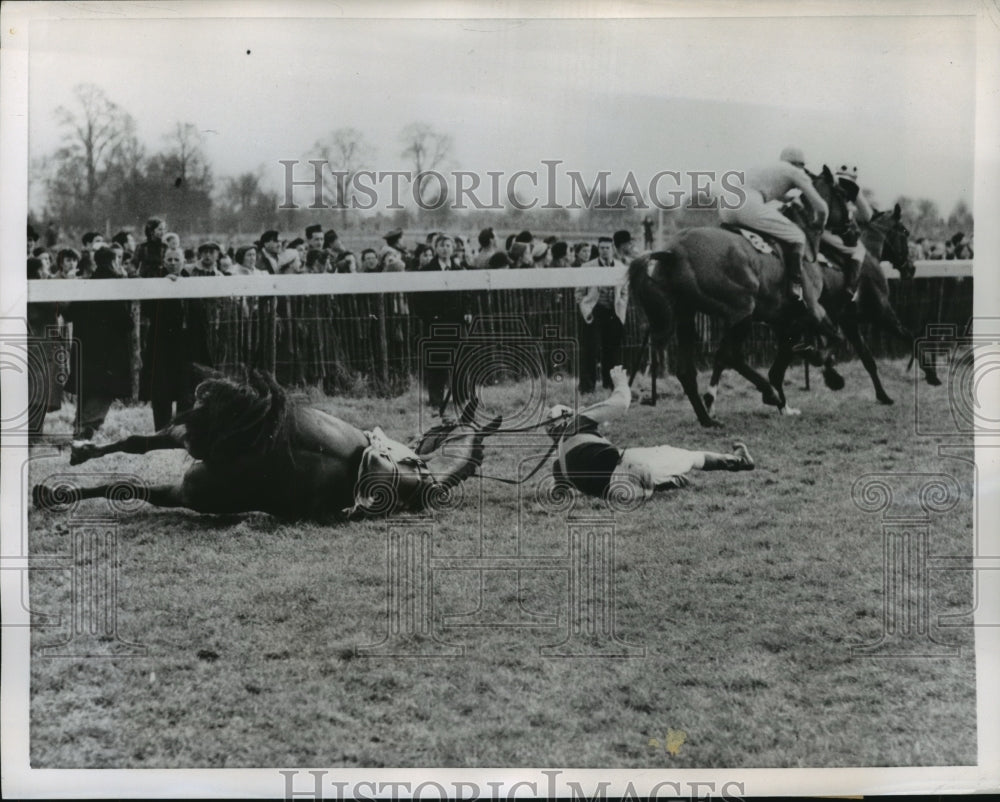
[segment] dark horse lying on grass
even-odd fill
[[[377,428],[367,433],[319,409],[292,403],[270,374],[251,372],[244,383],[217,375],[199,384],[193,409],[177,415],[166,428],[150,436],[135,435],[104,447],[85,442],[73,444],[70,463],[75,464],[116,452],[139,454],[161,449],[185,449],[196,461],[186,472],[181,483],[124,488],[140,498],[160,507],[182,507],[203,513],[267,512],[283,518],[346,519],[433,508],[447,497],[450,489],[472,475],[483,461],[483,438],[500,427],[500,417],[479,428],[475,424],[476,401],[470,402],[458,423],[438,425],[408,447],[390,440]],[[53,507],[68,493],[75,499],[100,498],[124,490],[120,482],[83,489],[35,485],[32,496],[36,506]]]

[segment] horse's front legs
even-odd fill
[[[102,446],[98,446],[90,442],[74,442],[71,447],[70,464],[77,465],[87,461],[114,453],[144,454],[154,450],[175,449],[185,448],[182,437],[182,432],[175,427],[169,426],[152,435],[133,435],[122,440]]]

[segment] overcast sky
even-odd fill
[[[975,20],[956,17],[877,18],[467,21],[321,20],[34,21],[31,28],[30,141],[32,158],[48,153],[60,144],[54,107],[71,103],[73,85],[94,82],[136,118],[140,137],[154,151],[175,121],[191,121],[205,132],[206,150],[218,177],[261,167],[275,185],[283,174],[277,160],[302,157],[317,139],[338,126],[362,129],[375,151],[374,169],[406,169],[398,133],[407,123],[422,120],[454,138],[454,166],[473,171],[539,169],[541,159],[562,159],[564,169],[649,177],[658,170],[740,169],[774,159],[786,143],[804,148],[810,168],[856,162],[863,182],[883,205],[902,194],[934,199],[946,215],[960,198],[972,206],[975,57]]]

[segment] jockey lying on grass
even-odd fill
[[[745,445],[737,442],[732,454],[685,450],[668,445],[652,447],[619,449],[598,432],[599,425],[624,414],[630,406],[631,394],[625,369],[619,365],[610,371],[614,389],[608,399],[576,412],[563,405],[551,407],[550,416],[553,420],[547,431],[558,445],[553,474],[557,481],[566,481],[585,494],[602,497],[615,481],[638,481],[647,498],[656,490],[685,486],[689,482],[683,475],[692,470],[753,470],[754,463]]]

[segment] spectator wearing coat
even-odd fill
[[[73,363],[79,371],[74,383],[78,389],[77,411],[73,435],[80,439],[91,439],[103,424],[113,400],[130,398],[132,393],[131,374],[131,340],[133,327],[130,301],[101,301],[62,305],[63,318],[73,323],[74,346],[78,351]],[[114,266],[115,256],[109,248],[95,250],[92,279],[120,278]]]
[[[610,371],[612,367],[621,363],[622,346],[628,303],[628,288],[626,279],[615,285],[576,289],[575,296],[579,311],[578,322],[578,339],[580,355],[579,389],[581,393],[593,392],[596,386],[598,361],[600,362],[602,383],[605,389],[612,389]],[[625,267],[626,263],[615,257],[615,244],[611,237],[600,237],[598,244],[598,258],[586,263],[582,267]]]

